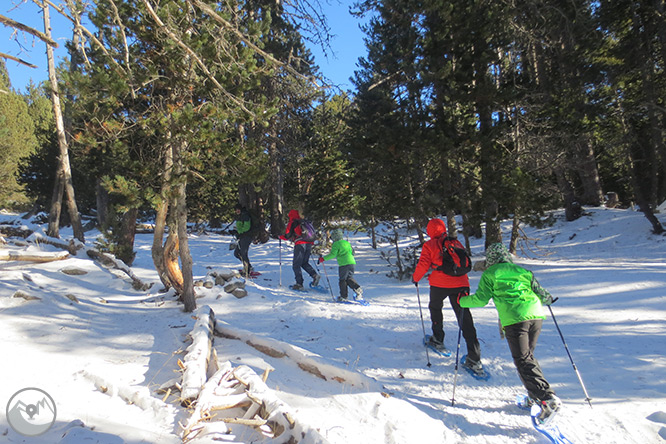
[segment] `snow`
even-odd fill
[[[513,405],[516,395],[524,393],[505,342],[499,336],[496,311],[492,305],[472,311],[480,340],[484,366],[493,375],[489,381],[477,381],[464,372],[458,373],[455,405],[451,405],[458,329],[449,305],[444,307],[446,345],[455,351],[450,359],[425,353],[416,289],[411,283],[387,277],[388,267],[365,233],[347,232],[358,260],[356,277],[370,306],[333,303],[330,293],[292,291],[291,246],[283,243],[281,257],[276,240],[250,247],[251,262],[262,275],[247,284],[248,296],[238,299],[218,286],[196,288],[198,306],[210,306],[217,322],[214,346],[219,362],[248,366],[259,375],[270,369],[266,383],[306,429],[317,430],[300,441],[353,444],[490,443],[546,443],[545,439],[532,428],[528,414]],[[0,262],[0,353],[3,358],[0,389],[0,443],[178,443],[189,414],[174,394],[157,393],[161,385],[180,376],[178,361],[184,358],[195,323],[193,314],[184,313],[171,291],[163,294],[150,257],[151,234],[137,235],[137,257],[131,271],[142,281],[155,283],[148,291],[135,291],[127,274],[105,268],[81,253],[64,260],[46,263]],[[530,247],[522,249],[515,262],[534,271],[541,284],[560,299],[551,307],[592,400],[590,407],[552,319],[548,315],[535,353],[546,375],[565,405],[557,421],[575,443],[666,443],[666,237],[651,234],[649,224],[641,213],[622,209],[586,208],[584,217],[568,224],[558,210],[554,226],[540,229],[525,227]],[[45,435],[29,438],[16,433],[8,424],[5,407],[14,393],[26,387],[40,387],[56,401],[57,421]],[[189,239],[196,279],[204,281],[212,270],[240,268],[229,247],[230,236],[192,234]],[[234,443],[270,442],[256,433],[231,424]],[[323,283],[337,293],[337,268],[334,261],[319,266]],[[10,242],[0,250],[54,253],[58,248],[45,244],[15,245]],[[419,287],[426,332],[430,334],[426,280]],[[0,222],[14,221],[41,234],[44,228],[4,212]],[[473,261],[483,260],[483,239],[473,239]],[[35,300],[11,297],[18,290],[41,299]],[[481,272],[470,273],[472,292],[477,286]],[[263,345],[277,351],[274,358],[259,351]],[[63,269],[80,269],[87,274],[63,274]],[[88,232],[86,246],[93,246],[95,233]],[[418,242],[413,232],[404,245]],[[63,228],[63,240],[69,240],[72,233]],[[508,241],[509,221],[502,227]],[[656,215],[666,224],[666,214]]]

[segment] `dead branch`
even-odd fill
[[[37,68],[37,65],[34,65],[28,62],[16,57],[0,52],[0,57],[18,62],[18,63],[22,64],[31,68]]]
[[[104,45],[97,38],[97,37],[86,28],[78,23],[76,19],[73,18],[68,15],[63,7],[55,4],[49,0],[43,0],[45,4],[48,4],[64,17],[71,21],[75,25],[76,29],[82,31],[90,40],[94,42],[97,47],[107,56],[108,60],[112,63],[114,67],[120,70],[122,72],[120,74],[127,76],[126,70],[119,64],[116,61],[108,52]]]
[[[132,281],[132,287],[139,291],[147,291],[152,285],[152,283],[148,284],[144,283],[134,274],[130,268],[120,261],[116,259],[111,255],[94,249],[87,249],[86,254],[91,258],[99,262],[106,267],[120,270],[129,276]]]
[[[59,46],[57,42],[52,39],[42,32],[35,29],[24,24],[2,15],[0,15],[0,23],[5,25],[28,33],[38,38],[49,45],[53,47],[58,48]]]

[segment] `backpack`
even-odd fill
[[[318,238],[317,233],[315,229],[310,221],[306,219],[295,219],[293,224],[291,228],[291,233],[295,236],[297,241],[313,242]],[[301,235],[296,237],[295,229],[300,226],[301,230]]]
[[[443,240],[440,254],[443,263],[435,269],[451,276],[461,276],[466,274],[472,269],[472,261],[462,244],[457,239],[446,236]]]

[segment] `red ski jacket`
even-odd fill
[[[440,219],[436,218],[430,220],[427,226],[427,233],[430,238],[423,246],[419,260],[412,277],[413,282],[418,282],[428,271],[433,269],[428,279],[431,287],[448,288],[469,287],[469,280],[467,275],[459,276],[451,276],[435,269],[442,264],[441,255],[441,248],[443,240],[447,233],[445,223]]]

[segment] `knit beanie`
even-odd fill
[[[339,240],[343,239],[343,234],[342,230],[338,228],[339,229],[334,229],[331,233],[331,238],[334,242]]]
[[[512,263],[511,255],[506,247],[501,243],[496,243],[489,246],[486,251],[486,266],[489,267],[498,263],[505,262]]]

